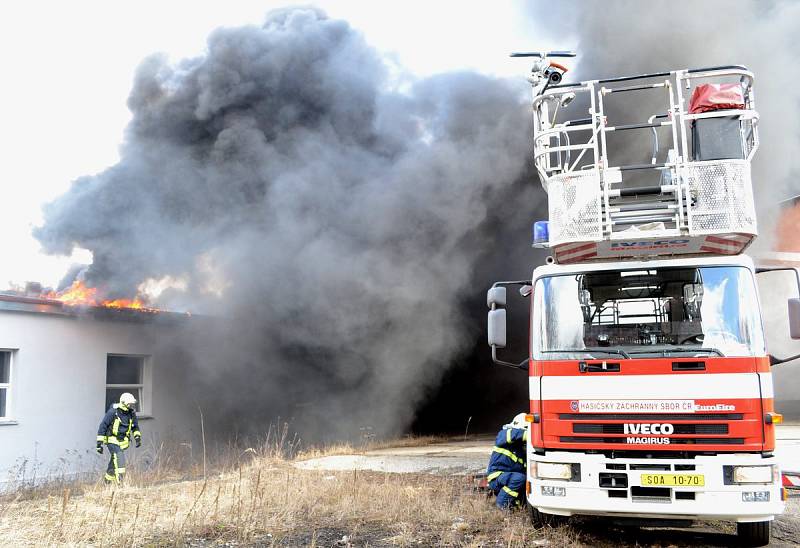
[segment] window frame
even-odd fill
[[[8,354],[8,382],[4,383],[0,382],[0,389],[5,390],[5,409],[3,414],[0,414],[0,424],[17,424],[14,413],[14,385],[16,349],[4,348],[0,348],[0,353],[4,353]]]
[[[116,352],[108,352],[106,356],[105,381],[104,400],[109,389],[124,390],[130,392],[138,391],[136,414],[140,418],[148,418],[152,416],[151,397],[152,393],[151,370],[151,356],[143,354],[122,353]],[[137,358],[141,360],[141,374],[139,383],[113,384],[108,383],[108,359],[112,357]]]

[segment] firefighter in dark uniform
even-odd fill
[[[497,506],[502,509],[523,506],[525,501],[526,467],[526,448],[528,437],[528,424],[525,419],[525,413],[520,413],[498,433],[490,459],[487,471],[487,479],[489,486],[495,494]]]
[[[138,449],[141,445],[141,433],[138,426],[138,421],[135,410],[136,400],[132,394],[123,392],[119,402],[111,406],[103,418],[98,429],[96,447],[97,453],[102,454],[104,444],[108,447],[110,459],[105,476],[106,483],[121,483],[125,473],[125,450],[129,447],[132,436]]]

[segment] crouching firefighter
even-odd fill
[[[520,412],[510,423],[503,426],[496,438],[496,443],[491,455],[487,472],[487,480],[490,487],[496,496],[496,504],[501,510],[524,505],[525,500],[526,468],[526,446],[528,438],[528,424],[525,419],[526,415]]]
[[[106,483],[121,483],[125,473],[125,450],[130,446],[130,438],[133,437],[137,448],[141,446],[141,433],[138,426],[138,420],[135,412],[136,400],[131,393],[122,393],[119,403],[112,404],[99,425],[97,436],[96,449],[99,454],[103,454],[103,445],[107,445],[110,455],[110,459],[105,476]]]

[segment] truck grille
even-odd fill
[[[557,438],[561,443],[572,444],[610,444],[622,447],[637,444],[628,438],[662,438],[666,443],[658,444],[663,451],[667,445],[684,447],[698,445],[720,445],[733,446],[746,444],[746,438],[742,437],[742,429],[735,426],[746,418],[743,413],[559,413],[558,417],[563,423]],[[673,431],[669,434],[662,434],[625,432],[625,424],[645,424],[647,423],[670,423]],[[567,431],[562,427],[569,423]],[[644,445],[655,445],[645,441]],[[734,437],[729,437],[732,431]]]
[[[728,434],[729,428],[727,424],[674,424],[674,434],[702,434],[706,435],[715,434]],[[573,423],[573,433],[610,434],[624,434],[624,424],[606,424],[584,423]]]

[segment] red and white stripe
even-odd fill
[[[597,258],[597,254],[598,246],[596,242],[579,242],[575,243],[563,244],[555,247],[555,260],[560,264],[566,264]]]
[[[663,254],[665,256],[706,254],[723,255],[739,255],[755,237],[751,234],[734,233],[716,235],[679,237],[690,240],[689,244],[682,248],[669,247],[662,252],[634,247],[617,249],[613,248],[609,249],[609,241],[597,242],[576,242],[554,245],[554,258],[556,263],[565,264],[602,259],[622,259]],[[640,241],[650,241],[653,239],[643,239]],[[635,237],[631,241],[638,241]]]
[[[800,472],[782,471],[782,484],[784,488],[791,489],[800,489]]]
[[[735,255],[741,253],[744,248],[752,241],[754,235],[746,234],[740,234],[713,235],[706,236],[704,243],[701,245],[700,250],[709,253],[725,255]]]

